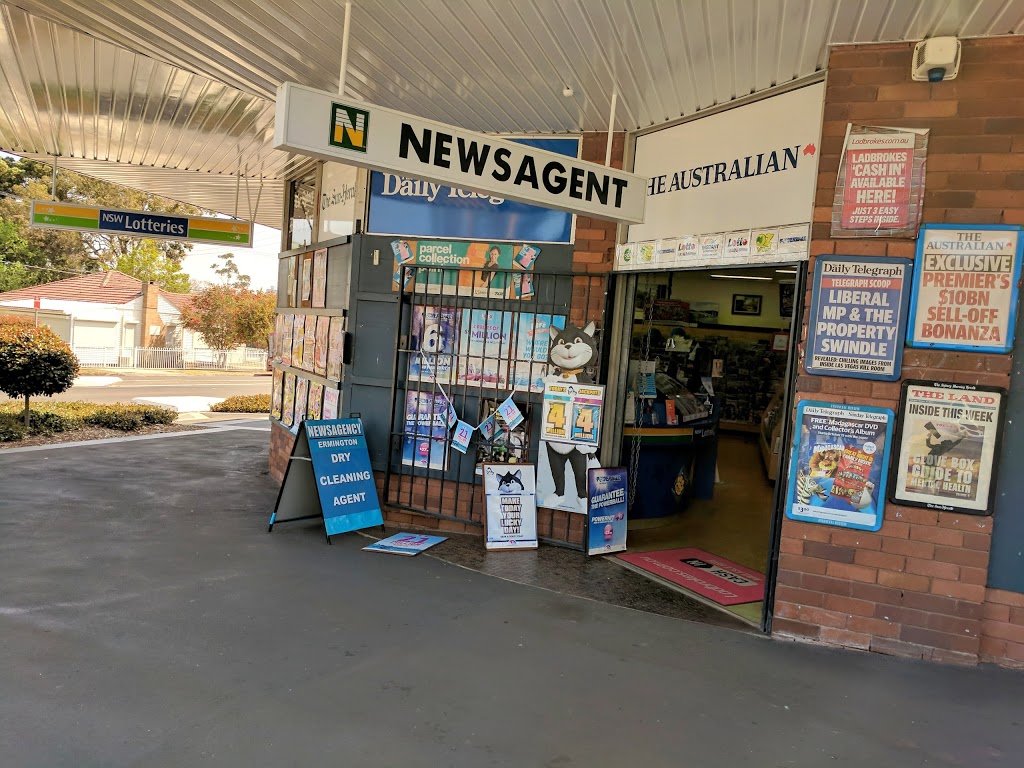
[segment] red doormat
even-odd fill
[[[764,575],[726,559],[696,548],[677,549],[617,555],[624,561],[694,592],[721,605],[733,605],[761,601],[764,596]]]

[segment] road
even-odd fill
[[[361,768],[686,766],[773,768],[956,766],[1024,766],[1023,674],[994,668],[966,669],[782,642],[509,583],[423,555],[405,558],[362,552],[367,539],[348,533],[327,546],[318,520],[265,527],[278,490],[266,474],[268,431],[264,425],[65,448],[0,452],[0,638],[0,748],[4,768],[80,766],[357,766]]]
[[[160,374],[146,373],[107,373],[102,375],[119,377],[122,381],[105,386],[83,386],[77,383],[69,390],[53,397],[62,401],[78,400],[101,403],[129,402],[135,398],[194,396],[204,396],[223,398],[234,395],[271,394],[271,376],[266,373],[199,373],[195,374],[177,373]],[[95,371],[90,371],[86,381],[91,381]]]

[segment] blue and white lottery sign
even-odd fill
[[[807,373],[812,374],[897,381],[900,375],[911,283],[910,277],[911,263],[908,259],[864,257],[822,256],[816,260],[812,290],[812,307],[805,364]]]

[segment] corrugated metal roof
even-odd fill
[[[354,0],[347,93],[367,101],[478,130],[502,132],[558,132],[605,129],[612,90],[619,93],[616,127],[633,130],[674,119],[815,73],[825,66],[829,44],[914,39],[943,34],[969,36],[1024,33],[1024,0]],[[249,177],[283,179],[298,162],[269,150],[275,89],[287,79],[333,91],[338,79],[344,3],[336,0],[13,0],[0,5],[0,147],[154,169],[131,177],[136,185],[183,185],[189,195],[209,194],[218,204],[203,206],[232,213],[239,157],[249,160]],[[156,174],[165,167],[209,174],[210,191],[179,177]],[[279,187],[268,211],[280,212]],[[561,96],[565,84],[575,89],[571,98]]]

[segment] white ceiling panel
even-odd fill
[[[618,93],[615,128],[633,130],[675,119],[809,75],[825,67],[830,44],[915,39],[939,34],[996,35],[1024,32],[1024,0],[353,0],[347,94],[371,102],[480,131],[556,133],[606,129],[612,92]],[[254,182],[287,178],[304,161],[270,150],[275,89],[286,80],[333,91],[338,81],[344,11],[341,0],[0,0],[0,149],[110,165],[197,173],[228,188],[239,173]],[[203,194],[199,182],[182,185],[190,195]],[[566,84],[574,89],[570,98],[561,95]],[[136,183],[148,183],[144,174],[134,173]]]

